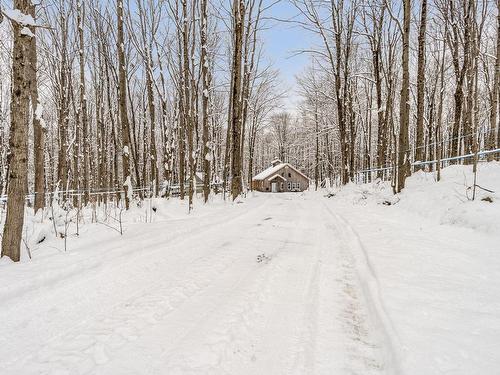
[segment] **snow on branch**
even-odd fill
[[[4,16],[13,22],[14,22],[23,26],[28,26],[35,27],[37,26],[36,22],[32,16],[23,13],[18,9],[3,9],[2,12]]]

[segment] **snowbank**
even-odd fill
[[[384,305],[388,321],[384,328],[398,345],[395,356],[398,360],[399,374],[409,375],[472,374],[497,374],[500,367],[500,270],[500,163],[494,163],[480,165],[477,184],[493,193],[478,188],[476,200],[472,201],[469,187],[473,184],[472,166],[452,166],[442,170],[442,180],[436,183],[433,173],[417,173],[407,180],[407,186],[401,194],[394,196],[390,184],[378,181],[369,184],[357,185],[352,184],[336,192],[334,197],[324,199],[327,205],[345,221],[346,233],[352,229],[353,244],[357,238],[377,280],[379,294],[368,296]],[[356,265],[361,279],[366,278],[363,261]]]
[[[436,182],[436,173],[417,172],[407,179],[405,188],[399,195],[393,195],[390,183],[377,180],[372,183],[359,185],[351,184],[335,193],[338,198],[352,203],[356,205],[379,205],[386,206],[388,211],[398,210],[402,209],[438,223],[463,227],[490,233],[500,233],[500,163],[496,162],[479,164],[476,185],[476,198],[472,200],[472,194],[473,179],[472,166],[459,165],[447,167],[442,170],[441,181]]]
[[[222,195],[211,196],[208,204],[204,204],[201,196],[195,196],[193,210],[189,213],[188,206],[188,200],[158,198],[148,199],[142,201],[135,199],[131,202],[130,209],[127,211],[110,203],[95,207],[90,204],[78,212],[76,209],[61,207],[55,199],[51,208],[47,207],[43,213],[39,212],[35,215],[31,208],[26,208],[21,257],[21,262],[26,262],[36,258],[63,253],[82,246],[86,242],[99,240],[106,241],[122,234],[140,224],[147,224],[164,223],[168,225],[180,222],[188,218],[197,218],[207,220],[235,205],[245,202],[254,197],[250,192],[247,197],[240,198],[238,202],[234,202],[228,197],[225,201]],[[5,219],[5,210],[0,216],[0,233],[2,232]]]

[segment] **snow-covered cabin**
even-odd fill
[[[252,178],[252,189],[263,192],[300,192],[306,190],[309,185],[309,178],[304,174],[290,164],[288,163],[283,163],[281,160],[277,159],[272,162],[270,167],[261,172]]]

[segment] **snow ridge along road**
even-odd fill
[[[1,288],[0,295],[9,294],[9,303],[1,310],[0,374],[326,374],[383,374],[395,372],[393,353],[380,320],[372,317],[373,301],[369,300],[356,267],[356,260],[350,249],[352,238],[340,229],[341,222],[318,200],[295,194],[281,194],[266,197],[262,196],[228,208],[226,219],[211,223],[209,218],[178,221],[179,228],[171,228],[177,235],[165,236],[165,223],[137,224],[123,237],[115,237],[100,245],[99,253],[106,254],[99,261],[98,252],[90,252],[88,261],[84,250],[63,258],[59,267],[81,264],[68,273],[59,273],[61,279],[42,282],[30,291],[26,283],[21,294]],[[19,271],[9,266],[8,273],[36,272],[48,265],[41,262]],[[15,348],[24,348],[20,354]]]

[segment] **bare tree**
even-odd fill
[[[117,0],[117,41],[118,61],[119,83],[119,101],[122,144],[121,143],[122,149],[122,167],[124,180],[123,185],[125,193],[125,206],[127,210],[129,209],[132,184],[131,180],[130,165],[130,156],[131,148],[129,122],[127,108],[127,77],[125,57],[124,26],[124,17],[123,0]]]
[[[425,47],[427,16],[427,0],[421,0],[420,19],[420,23],[418,39],[418,57],[417,78],[418,76],[417,85],[417,113],[416,136],[416,153],[415,157],[417,161],[423,161],[425,148],[424,145],[424,106],[425,84],[425,68],[426,62],[425,58],[426,52]]]
[[[496,5],[497,16],[496,23],[496,57],[494,66],[493,87],[491,91],[490,108],[490,131],[488,139],[488,148],[493,149],[500,146],[499,138],[500,139],[498,116],[499,109],[500,81],[500,2],[497,0]],[[494,157],[491,153],[488,159],[491,161]]]
[[[277,152],[277,156],[281,161],[286,162],[288,161],[288,153],[290,145],[289,140],[292,127],[290,114],[286,112],[282,112],[274,115],[270,119],[276,144]]]
[[[403,41],[402,44],[402,80],[400,104],[400,121],[399,134],[397,172],[395,191],[399,193],[404,188],[406,179],[410,174],[410,162],[409,141],[408,136],[410,115],[409,90],[409,44],[410,30],[411,4],[410,0],[404,0],[403,5],[403,11],[404,15],[402,28],[401,32]]]
[[[231,102],[231,145],[231,194],[234,201],[242,192],[242,178],[241,141],[243,100],[242,97],[242,65],[244,24],[245,8],[245,4],[243,0],[233,0],[232,9],[234,22],[233,39],[232,69],[233,75],[232,84],[230,92]]]
[[[87,103],[86,82],[85,74],[86,62],[84,36],[84,29],[85,9],[81,0],[77,0],[77,21],[78,33],[79,47],[80,91],[79,89],[80,97],[79,117],[82,133],[82,142],[83,146],[78,154],[83,154],[83,178],[84,200],[84,204],[88,204],[89,198],[90,179],[89,172],[89,151],[90,153],[88,134],[89,127]]]
[[[202,139],[203,147],[203,187],[204,201],[207,202],[210,194],[211,174],[211,162],[212,158],[209,137],[209,106],[211,86],[211,81],[210,66],[208,52],[208,9],[208,0],[201,0],[200,19],[201,24],[200,29],[201,54],[200,58],[202,78]]]
[[[34,183],[35,195],[34,208],[35,212],[45,207],[45,179],[44,146],[45,130],[43,117],[43,108],[40,102],[38,87],[38,60],[36,31],[35,27],[31,26],[30,30],[33,35],[31,39],[30,53],[31,67],[31,104],[34,109],[33,120],[33,132],[34,138],[33,142],[34,148],[34,174],[35,179]],[[30,14],[35,21],[36,19],[36,8],[32,3],[30,6]]]
[[[9,144],[10,149],[9,162],[8,191],[7,213],[2,238],[2,256],[7,256],[17,263],[20,259],[20,247],[22,238],[24,219],[25,196],[27,192],[28,147],[27,142],[31,90],[32,84],[33,70],[36,70],[36,66],[32,66],[31,50],[32,44],[31,39],[34,35],[26,27],[35,25],[32,16],[28,17],[32,12],[32,4],[30,0],[14,0],[14,7],[25,16],[10,19],[13,30],[12,93],[10,114],[11,122]]]

